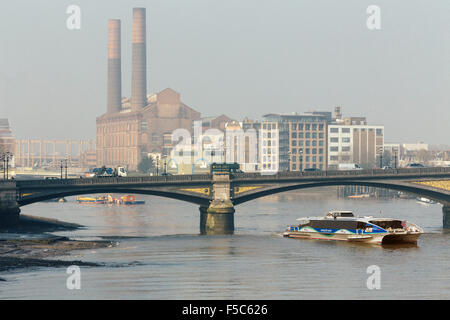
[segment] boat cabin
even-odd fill
[[[346,217],[354,217],[354,215],[352,211],[329,211],[326,215],[327,218]]]

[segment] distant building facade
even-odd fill
[[[193,121],[200,119],[200,113],[181,102],[180,98],[180,94],[169,88],[167,88],[159,93],[148,97],[148,104],[140,110],[133,111],[124,107],[120,112],[111,114],[107,113],[97,118],[97,166],[122,166],[127,165],[130,170],[136,170],[142,156],[152,153],[160,153],[163,155],[169,155],[173,147],[172,136],[173,130],[181,128],[191,131]]]
[[[14,166],[14,157],[16,149],[15,148],[15,140],[11,129],[9,124],[9,120],[5,118],[1,118],[3,119],[0,119],[0,156],[8,152],[12,155],[10,166]]]
[[[261,163],[260,168],[264,170],[293,171],[300,171],[307,168],[327,169],[327,150],[326,146],[327,136],[327,125],[331,120],[331,112],[310,112],[302,114],[270,114],[263,116],[264,120],[261,123],[261,149],[260,158]]]
[[[328,125],[328,167],[334,169],[338,167],[339,163],[356,163],[363,167],[370,168],[377,166],[377,159],[384,151],[384,126],[356,125]]]

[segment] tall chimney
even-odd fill
[[[137,111],[143,108],[147,104],[146,91],[147,84],[146,81],[146,8],[133,8],[132,37],[132,72],[131,95],[131,105],[132,111]]]
[[[108,22],[108,69],[107,92],[107,113],[110,114],[120,112],[121,108],[121,38],[121,21],[117,19],[110,19]]]

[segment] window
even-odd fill
[[[310,130],[310,124],[306,124],[305,126],[305,130]]]
[[[306,154],[310,154],[310,149],[308,148],[304,149],[306,150]]]
[[[376,129],[376,135],[383,135],[383,129]]]
[[[339,142],[339,138],[335,137],[330,137],[330,142],[334,143],[338,143]]]
[[[338,133],[339,131],[339,129],[334,127],[332,127],[331,129],[330,127],[330,132],[333,133]]]
[[[296,170],[296,164],[293,164],[292,166],[292,170]]]
[[[319,154],[323,154],[323,148],[319,148]]]
[[[291,151],[292,154],[297,154],[297,149],[296,148],[292,148]]]
[[[312,138],[315,139],[317,138],[317,133],[315,132],[312,133]]]
[[[311,135],[308,131],[305,135],[306,138],[310,138],[311,136]]]
[[[323,146],[324,145],[324,141],[322,140],[319,141],[319,146]]]
[[[292,132],[291,135],[292,138],[297,138],[297,133],[296,132]]]
[[[301,131],[298,135],[299,138],[304,138],[304,133],[302,132]]]
[[[330,151],[333,152],[338,152],[338,147],[330,147]]]
[[[350,128],[342,128],[342,133],[350,133]]]
[[[319,137],[321,140],[324,136],[324,133],[319,133]]]
[[[324,127],[324,125],[323,124],[319,124],[319,130],[322,131]]]
[[[298,124],[298,130],[303,130],[303,124]]]
[[[146,131],[148,127],[148,125],[147,121],[142,121],[141,124],[141,129],[142,131]]]
[[[342,137],[342,142],[345,143],[349,143],[350,142],[350,138],[346,137],[344,137],[343,139]]]
[[[305,144],[306,142],[306,146],[310,146],[310,140],[306,140]]]
[[[350,147],[348,146],[343,146],[342,149],[343,152],[350,152]]]
[[[315,140],[312,141],[312,146],[317,146],[317,141]]]
[[[297,124],[293,123],[295,124],[292,124],[292,130],[297,130]]]
[[[315,130],[313,131],[317,130],[317,124],[313,124],[312,126],[312,130]]]
[[[330,156],[330,160],[333,161],[338,161],[338,156]]]
[[[297,141],[296,140],[292,140],[291,146],[292,145],[293,146],[297,146]]]
[[[293,162],[296,162],[297,160],[296,156],[293,156],[292,159]]]

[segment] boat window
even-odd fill
[[[357,227],[358,222],[356,221],[349,221],[329,220],[312,220],[310,223],[312,228],[319,228],[340,229],[356,229]]]
[[[341,212],[340,215],[342,217],[354,217],[353,213],[351,212]]]
[[[365,229],[366,227],[367,226],[365,222],[363,222],[359,221],[358,223],[357,221],[357,229]]]
[[[380,221],[375,220],[371,221],[368,221],[371,223],[381,227],[381,228],[385,229],[389,228],[398,229],[403,228],[402,225],[402,221],[398,220],[382,220]]]

